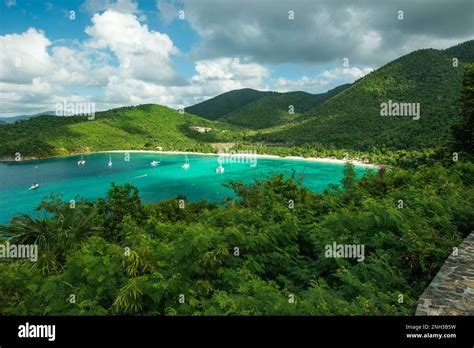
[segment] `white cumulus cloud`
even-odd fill
[[[322,72],[313,77],[304,76],[298,79],[278,78],[273,81],[272,89],[281,92],[300,90],[316,93],[320,93],[345,83],[351,83],[374,70],[368,67],[361,68],[355,67],[336,67]]]
[[[177,49],[168,35],[149,30],[147,25],[141,24],[135,15],[122,13],[110,10],[108,10],[101,14],[95,14],[92,19],[92,26],[86,27],[85,32],[91,37],[86,46],[95,49],[110,49],[116,56],[119,61],[123,71],[121,73],[127,77],[145,81],[167,83],[173,83],[178,77],[172,66],[171,55],[179,53]]]
[[[37,30],[34,28],[30,28],[22,34],[8,34],[0,37],[0,50],[2,53],[0,56],[0,81],[6,82],[27,83],[31,83],[34,77],[43,76],[51,72],[53,68],[53,63],[48,53],[47,49],[51,44],[42,31]]]

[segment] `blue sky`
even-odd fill
[[[279,1],[173,0],[1,0],[0,9],[0,91],[2,104],[0,115],[8,116],[53,110],[57,102],[93,102],[99,110],[125,105],[157,103],[176,108],[187,106],[233,89],[246,88],[282,91],[303,90],[312,93],[324,92],[343,83],[352,82],[393,59],[419,48],[444,48],[472,38],[473,2],[462,0],[405,1],[398,0],[383,4],[374,0],[348,2],[323,0]],[[404,15],[403,21],[398,17],[401,9]]]

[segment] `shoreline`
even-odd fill
[[[350,163],[356,166],[372,168],[380,168],[381,164],[367,163],[353,160],[349,161],[334,158],[312,157],[290,156],[283,156],[267,154],[248,154],[231,153],[227,154],[219,153],[190,152],[191,151],[168,151],[146,150],[106,150],[102,151],[97,151],[93,152],[72,154],[55,156],[51,156],[39,158],[33,157],[28,157],[18,162],[38,161],[57,158],[64,158],[76,156],[83,154],[84,155],[89,155],[103,153],[148,153],[152,154],[189,155],[195,155],[218,156],[224,155],[231,156],[246,156],[250,155],[259,158],[295,160],[324,163],[343,164]],[[0,162],[16,162],[14,158],[1,158]]]

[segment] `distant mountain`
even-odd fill
[[[346,89],[306,112],[306,118],[298,123],[274,129],[268,129],[252,138],[254,141],[281,142],[296,144],[315,143],[342,148],[368,150],[372,148],[407,149],[414,149],[430,147],[441,143],[446,139],[449,126],[455,120],[459,118],[460,102],[459,104],[463,72],[465,64],[473,61],[473,40],[445,50],[426,49],[415,51],[392,62],[365,76]],[[419,103],[420,109],[420,120],[413,120],[413,117],[385,117],[380,115],[382,104],[390,101],[397,103]],[[453,66],[453,58],[459,59],[459,66]],[[469,60],[463,62],[460,57]]]
[[[350,85],[344,85],[336,88],[325,93],[315,95],[303,92],[273,93],[248,104],[233,111],[219,118],[218,120],[253,129],[261,129],[279,125],[297,120],[301,117],[301,114],[327,100],[348,87]],[[291,108],[294,113],[289,113]]]
[[[211,151],[210,142],[221,142],[232,140],[234,136],[243,136],[234,130],[234,126],[208,120],[195,115],[183,114],[175,110],[163,106],[150,104],[131,107],[124,107],[96,113],[94,120],[90,120],[85,116],[77,116],[65,117],[49,116],[35,117],[25,121],[0,126],[0,157],[11,157],[17,152],[30,157],[42,157],[89,151],[132,149],[143,149],[156,150],[158,146],[166,150],[192,150]],[[210,132],[202,134],[190,127],[210,127]]]
[[[219,120],[233,124],[253,129],[258,129],[271,127],[280,124],[286,123],[298,118],[300,114],[303,110],[299,107],[304,101],[312,97],[310,93],[303,92],[277,93],[271,94],[257,100],[249,103],[219,118]],[[294,113],[289,113],[289,108],[293,108]]]
[[[53,111],[46,111],[40,113],[29,115],[21,115],[9,117],[0,117],[0,123],[14,123],[18,121],[25,120],[27,120],[34,117],[48,115],[53,115],[56,113]]]
[[[206,118],[211,120],[215,120],[254,101],[269,95],[276,94],[275,92],[265,92],[247,88],[244,89],[236,90],[225,93],[222,94],[195,105],[185,108],[186,112]]]
[[[454,46],[445,50],[444,52],[454,58],[457,58],[465,62],[473,62],[474,60],[474,40],[471,40]]]

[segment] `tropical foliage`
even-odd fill
[[[370,173],[357,181],[352,167],[348,165],[342,187],[334,186],[319,195],[301,187],[298,178],[280,175],[248,185],[235,182],[230,184],[239,199],[229,199],[220,206],[204,202],[186,203],[182,210],[177,199],[142,205],[137,189],[129,185],[111,187],[107,197],[93,202],[81,201],[74,208],[52,196],[38,208],[46,213],[38,218],[20,216],[0,228],[15,243],[39,243],[39,261],[11,260],[1,262],[0,313],[20,315],[111,315],[120,314],[171,315],[362,315],[386,314],[413,315],[418,298],[454,247],[474,228],[474,164],[459,162],[447,169],[439,165],[413,170],[391,169]],[[365,245],[365,260],[361,263],[352,258],[329,258],[325,253],[325,245],[340,244]]]
[[[466,66],[463,82],[462,103],[462,118],[458,123],[453,125],[452,150],[456,152],[461,151],[462,152],[461,156],[474,160],[474,64],[470,64]]]

